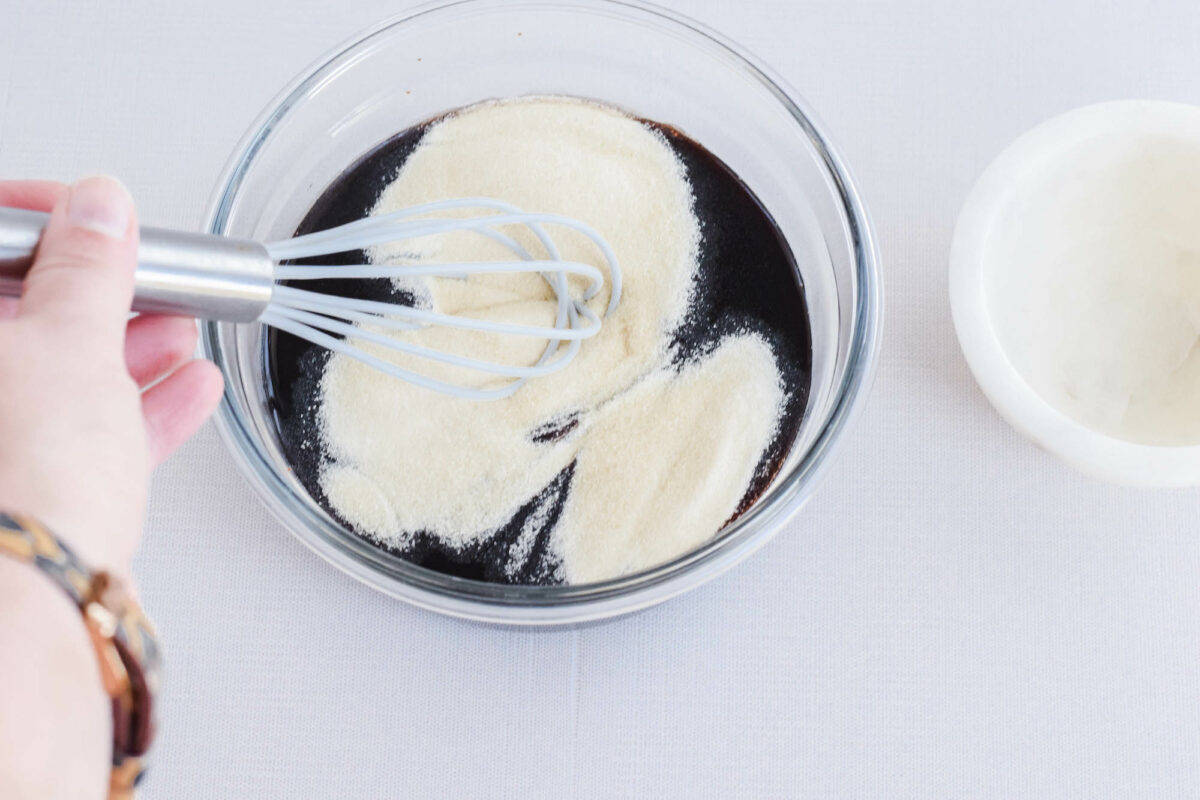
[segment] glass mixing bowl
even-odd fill
[[[601,583],[567,586],[509,586],[464,579],[418,567],[372,546],[331,518],[299,484],[283,455],[267,401],[262,325],[205,323],[201,347],[223,371],[228,387],[217,417],[219,429],[246,474],[278,518],[303,542],[330,563],[383,592],[435,611],[494,623],[553,624],[599,619],[644,608],[708,581],[762,546],[808,498],[866,392],[876,349],[880,311],[880,292],[870,226],[849,175],[807,106],[791,89],[745,51],[695,22],[652,5],[604,0],[466,0],[425,6],[382,23],[321,59],[275,99],[238,146],[219,183],[207,220],[212,233],[263,240],[288,237],[320,193],[352,162],[391,135],[450,109],[493,98],[527,94],[566,94],[606,101],[642,117],[674,125],[724,160],[755,191],[787,238],[804,282],[813,330],[813,376],[808,409],[798,437],[774,483],[749,510],[703,546],[659,567]]]

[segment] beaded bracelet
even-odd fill
[[[0,512],[0,553],[37,567],[63,589],[79,609],[98,658],[103,688],[112,701],[113,743],[109,793],[110,800],[128,800],[145,771],[144,758],[154,735],[153,712],[158,686],[159,651],[153,629],[140,608],[118,579],[103,571],[92,571],[57,537],[37,521],[25,516]]]

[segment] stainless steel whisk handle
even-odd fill
[[[258,319],[271,300],[274,284],[274,263],[263,245],[255,241],[144,227],[140,231],[133,311],[177,314],[231,322],[248,322]],[[32,262],[34,252],[49,214],[19,209],[0,208],[0,296],[19,297],[23,279]]]

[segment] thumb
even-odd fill
[[[129,193],[117,180],[106,177],[91,177],[77,182],[57,200],[45,228],[32,265],[25,278],[19,315],[45,317],[62,326],[80,327],[89,337],[100,336],[120,343],[132,300],[137,244],[137,227],[135,210]]]

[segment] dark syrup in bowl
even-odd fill
[[[676,364],[683,364],[711,352],[724,337],[748,331],[761,335],[773,350],[786,396],[778,427],[734,518],[750,507],[775,478],[798,434],[810,391],[812,349],[805,293],[791,249],[776,223],[752,191],[723,161],[680,131],[660,123],[642,119],[644,125],[661,132],[685,168],[701,230],[700,259],[688,314],[672,335]],[[455,550],[427,532],[414,531],[407,546],[398,548],[363,537],[372,544],[421,566],[459,577],[499,583],[538,584],[556,583],[556,561],[548,542],[571,487],[574,466],[570,464],[499,529],[465,548]],[[283,452],[298,479],[318,504],[350,530],[322,492],[319,476],[326,457],[318,426],[320,378],[329,353],[322,348],[271,327],[264,340],[269,403]],[[401,132],[370,151],[342,173],[318,198],[295,231],[299,235],[361,219],[368,214],[435,119]],[[413,299],[384,280],[338,280],[306,281],[305,289],[367,299],[411,303]],[[520,565],[509,563],[515,540],[535,511],[543,521]],[[534,441],[544,441],[565,434],[566,429],[531,431]],[[347,263],[345,253],[304,263]],[[365,252],[353,255],[365,261]]]

